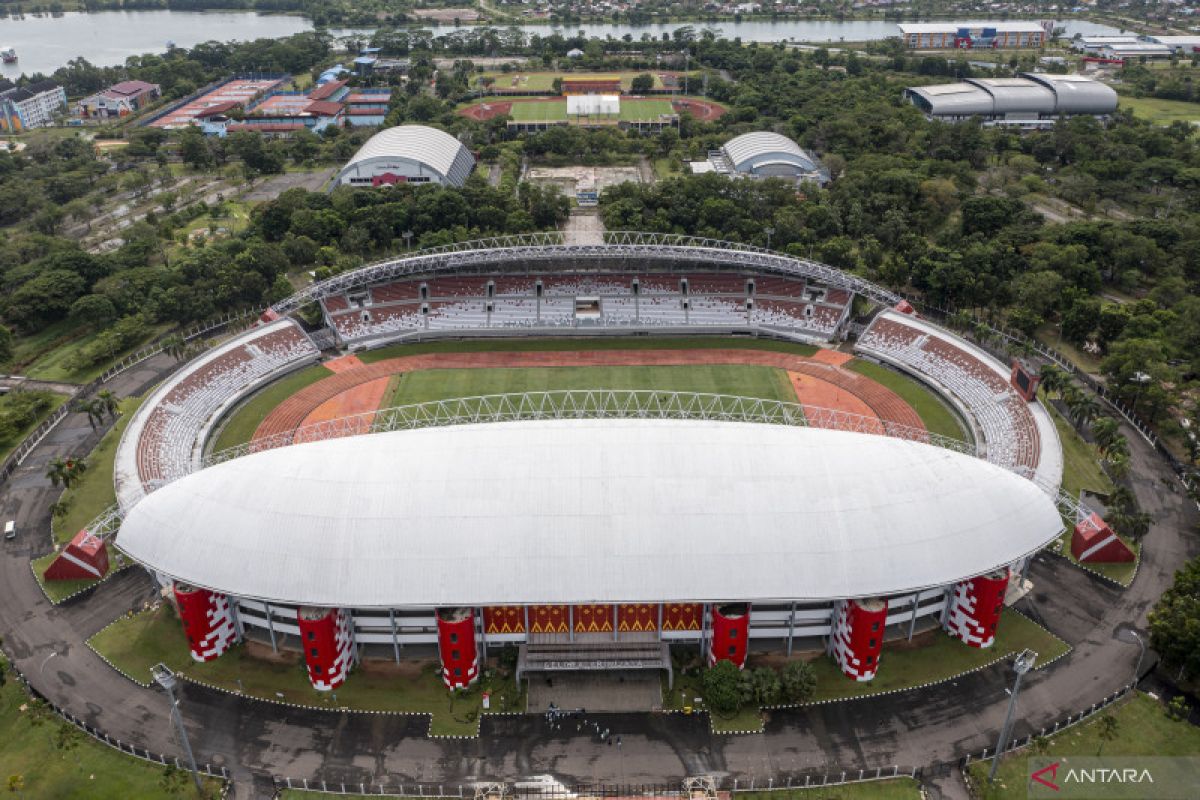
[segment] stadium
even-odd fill
[[[192,358],[149,394],[124,430],[114,462],[118,507],[63,552],[87,567],[103,541],[152,572],[177,606],[194,660],[213,660],[244,638],[301,653],[313,687],[335,690],[360,660],[437,655],[446,687],[467,687],[497,647],[518,646],[518,672],[671,670],[670,646],[696,646],[710,665],[724,659],[743,667],[749,652],[823,648],[850,680],[870,681],[880,667],[883,642],[938,627],[972,648],[992,645],[1003,608],[1029,589],[1024,573],[1030,557],[1070,528],[1099,548],[1110,533],[1101,519],[1059,491],[1064,457],[1052,419],[1036,398],[1036,378],[926,320],[888,290],[826,265],[745,245],[666,235],[612,232],[602,244],[567,244],[558,233],[509,237],[422,250],[318,282],[267,310],[256,324]]]

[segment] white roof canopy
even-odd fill
[[[753,423],[658,419],[574,419],[507,422],[419,429],[301,444],[238,458],[179,479],[138,502],[123,522],[116,545],[148,567],[202,587],[275,602],[328,606],[373,607],[558,603],[820,599],[887,595],[943,585],[1008,564],[1052,541],[1063,525],[1052,500],[1030,481],[979,459],[920,443],[843,431]]]

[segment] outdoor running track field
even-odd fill
[[[617,351],[439,353],[392,358],[365,365],[354,355],[325,362],[334,374],[302,389],[273,409],[256,429],[253,440],[290,433],[313,423],[376,410],[385,396],[390,377],[404,373],[432,369],[727,365],[762,366],[786,370],[799,403],[806,406],[840,410],[922,430],[925,424],[909,404],[885,386],[841,366],[852,358],[843,353],[821,349],[812,357],[777,352],[730,349],[688,351],[672,350]]]

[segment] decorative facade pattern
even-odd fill
[[[886,622],[888,603],[883,599],[843,600],[835,603],[828,649],[830,654],[846,676],[858,681],[868,681],[874,678],[878,669]]]
[[[347,609],[317,608],[298,608],[297,619],[305,663],[310,682],[314,688],[320,691],[329,691],[337,688],[344,682],[353,662],[353,626],[351,614]]]
[[[613,606],[601,604],[574,605],[573,612],[574,631],[578,633],[600,633],[605,632],[609,633],[613,632],[614,616]]]
[[[238,639],[238,635],[229,599],[226,595],[176,582],[173,586],[173,592],[193,660],[204,662],[213,660],[222,654]]]
[[[439,609],[436,614],[438,633],[438,646],[442,669],[443,681],[448,688],[454,689],[467,687],[477,679],[479,671],[476,643],[475,639],[474,610],[469,608]]]
[[[1004,605],[1004,600],[1009,580],[1009,572],[1005,570],[962,581],[956,584],[948,599],[944,627],[947,633],[972,647],[987,648],[994,644],[997,627]]]
[[[695,603],[687,604],[672,603],[663,605],[663,615],[662,630],[667,631],[697,631],[701,630],[703,611],[702,604]]]
[[[525,633],[525,619],[524,606],[509,606],[488,606],[483,608],[484,630],[488,634]]]
[[[657,631],[658,627],[659,604],[636,604],[632,605],[620,605],[618,609],[618,631],[623,632]]]
[[[530,633],[568,633],[569,627],[569,614],[567,605],[552,605],[550,606],[533,606],[529,608],[529,623]]]

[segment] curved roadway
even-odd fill
[[[181,700],[197,759],[230,768],[240,797],[269,792],[271,776],[330,781],[447,784],[550,773],[566,782],[676,783],[683,775],[710,772],[759,781],[810,770],[833,772],[950,762],[993,745],[1007,705],[1008,669],[1000,665],[939,686],[880,697],[771,713],[764,736],[710,735],[704,717],[675,715],[609,715],[604,724],[629,747],[602,747],[586,731],[552,730],[539,715],[485,718],[480,739],[435,740],[424,737],[424,718],[293,709],[185,684]],[[42,476],[45,463],[55,455],[86,452],[98,438],[82,415],[72,414],[33,452],[0,493],[0,508],[21,527],[20,539],[7,543],[0,567],[0,629],[6,650],[34,687],[58,705],[119,739],[169,754],[181,754],[171,732],[164,694],[129,683],[85,646],[85,640],[125,610],[137,607],[155,591],[146,574],[130,570],[102,584],[91,596],[55,608],[44,597],[30,573],[29,559],[46,551],[50,504],[57,493]],[[1066,658],[1026,679],[1015,734],[1021,737],[1065,715],[1085,709],[1130,680],[1139,648],[1116,635],[1124,626],[1144,627],[1148,609],[1169,583],[1176,568],[1200,549],[1193,533],[1199,516],[1168,468],[1136,433],[1128,429],[1137,498],[1155,518],[1139,574],[1130,590],[1121,591],[1055,557],[1040,555],[1030,572],[1037,589],[1018,606],[1076,648]],[[140,393],[171,365],[162,355],[115,380],[109,387],[120,395]]]

